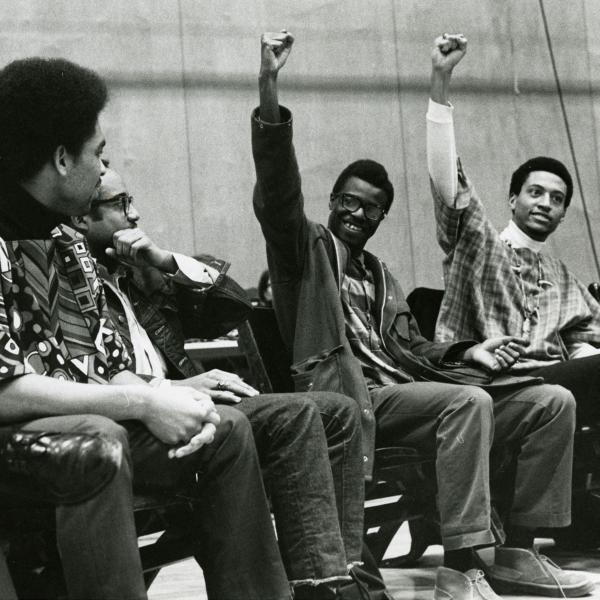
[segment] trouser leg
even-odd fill
[[[571,484],[573,441],[575,422],[575,402],[571,393],[562,387],[553,385],[526,386],[518,390],[494,395],[494,411],[496,427],[493,446],[511,446],[517,451],[517,467],[514,485],[514,494],[509,519],[511,524],[532,529],[538,527],[564,527],[570,523]]]
[[[442,542],[446,551],[494,543],[490,522],[489,455],[493,437],[493,413],[491,397],[478,387],[426,382],[387,386],[373,390],[372,395],[377,423],[376,446],[407,445],[425,453],[435,453],[438,494],[438,508],[440,513]]]
[[[600,354],[588,357],[570,360],[537,369],[529,373],[533,376],[543,377],[546,384],[561,385],[572,393],[576,401],[577,424],[582,425],[595,425],[600,419]]]
[[[311,397],[319,409],[326,435],[329,459],[333,476],[338,515],[348,563],[352,564],[361,561],[362,540],[364,516],[364,479],[362,439],[359,408],[355,401],[340,394],[321,392],[312,392]]]
[[[290,590],[278,549],[263,485],[260,468],[249,422],[238,410],[228,406],[217,406],[221,419],[213,442],[187,457],[171,460],[167,457],[168,447],[155,438],[139,423],[128,423],[134,470],[134,485],[156,486],[186,490],[190,494],[195,508],[193,521],[190,525],[190,532],[197,543],[196,557],[203,570],[209,600],[281,600],[290,598]]]
[[[20,426],[25,430],[96,434],[118,441],[124,449],[121,464],[113,480],[94,497],[79,504],[58,506],[56,510],[57,542],[67,586],[69,597],[74,599],[90,598],[111,600],[115,598],[130,600],[146,598],[133,515],[131,460],[128,447],[127,433],[123,427],[111,420],[97,415],[78,415],[42,418]]]
[[[347,578],[347,563],[338,518],[332,473],[327,452],[327,443],[320,413],[310,393],[262,395],[244,399],[234,407],[243,412],[250,421],[266,484],[271,500],[277,528],[279,545],[288,577],[293,584]]]

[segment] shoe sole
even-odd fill
[[[595,585],[591,582],[587,582],[573,586],[563,586],[562,591],[555,585],[531,584],[500,579],[496,577],[492,578],[487,578],[493,590],[498,594],[518,594],[533,595],[553,597],[562,597],[563,595],[567,597],[579,597],[591,594],[595,589]]]

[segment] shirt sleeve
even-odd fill
[[[181,285],[203,289],[206,289],[218,283],[227,270],[228,264],[226,263],[221,264],[219,268],[191,257],[178,253],[173,253],[174,259],[177,265],[178,269],[174,274],[168,276],[173,282]]]
[[[5,242],[0,239],[0,274],[1,278],[0,291],[0,380],[7,380],[28,373],[36,372],[26,361],[23,350],[20,344],[20,337],[18,331],[23,326],[23,316],[12,301],[12,295],[14,291],[11,284],[12,280],[12,267]]]
[[[568,349],[569,353],[569,359],[582,358],[595,355],[600,353],[600,349],[595,347],[590,344],[585,342],[571,344],[573,345]]]
[[[585,287],[576,277],[569,273],[568,269],[563,265],[565,275],[561,286],[562,292],[560,303],[568,321],[567,325],[561,331],[561,336],[568,352],[570,358],[580,358],[597,353],[596,347],[600,345],[600,306]]]
[[[443,202],[448,206],[460,209],[465,207],[454,204],[457,198],[457,180],[458,176],[457,163],[457,156],[455,140],[453,117],[453,106],[439,104],[430,99],[426,117],[427,129],[427,157],[428,169],[432,185]]]
[[[19,345],[19,338],[10,330],[6,318],[2,318],[0,322],[0,380],[4,381],[27,373],[33,373],[36,371],[26,362],[22,348]]]

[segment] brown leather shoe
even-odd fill
[[[0,474],[25,485],[37,498],[59,504],[69,504],[81,502],[95,495],[111,481],[120,465],[122,457],[122,449],[120,443],[95,435],[81,434],[15,431],[0,438]]]
[[[486,569],[486,574],[494,590],[499,593],[533,595],[556,597],[576,597],[584,596],[593,592],[595,587],[585,573],[563,570],[545,556],[541,555],[535,550],[499,547],[495,551],[495,562]]]
[[[439,567],[437,571],[434,592],[434,600],[502,600],[494,592],[485,579],[485,575],[481,570],[471,569],[465,573],[444,567]]]

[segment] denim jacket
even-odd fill
[[[186,285],[154,268],[136,269],[128,272],[121,288],[130,299],[135,315],[155,346],[161,351],[167,363],[169,379],[180,379],[196,375],[197,371],[184,349],[185,338],[212,339],[230,331],[246,318],[252,306],[244,291],[233,279],[225,274],[230,264],[207,255],[199,257],[202,262],[217,270],[219,274],[213,285],[204,288],[196,287],[192,283]],[[131,342],[127,322],[118,298],[105,286],[111,316],[124,340],[127,347],[131,350]],[[105,268],[99,265],[99,275],[106,275]]]

